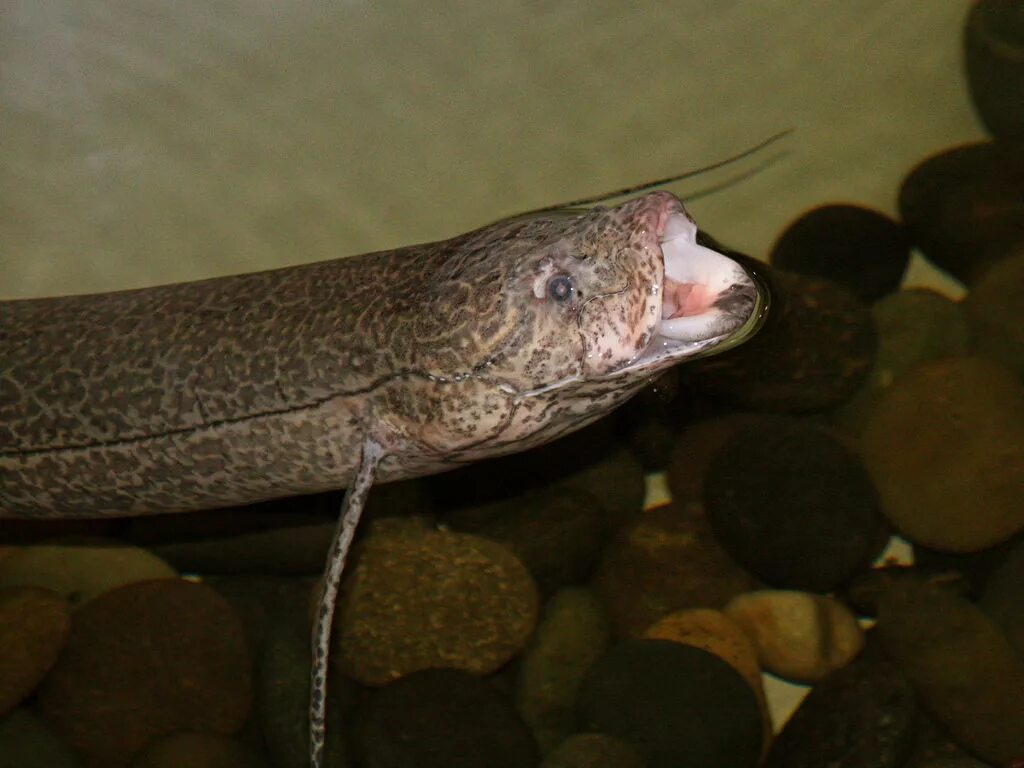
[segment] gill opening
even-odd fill
[[[583,321],[584,311],[589,303],[594,301],[610,297],[621,296],[629,290],[632,284],[631,280],[627,279],[626,283],[622,288],[594,295],[585,300],[580,306],[576,317],[577,328],[581,341],[582,353],[577,366],[577,375],[583,379],[584,375],[585,363],[588,357],[588,345],[586,336],[583,329]]]

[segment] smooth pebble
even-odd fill
[[[866,653],[847,666],[818,681],[777,736],[765,763],[765,768],[895,768],[902,765],[911,748],[919,713],[913,688],[901,671],[879,653]]]
[[[673,503],[643,512],[633,523],[620,529],[606,548],[592,583],[607,607],[614,632],[618,637],[639,636],[655,621],[667,614],[683,609],[703,607],[719,608],[737,594],[752,588],[754,580],[725,553],[712,534],[700,505]]]
[[[622,740],[604,734],[590,733],[571,736],[546,755],[539,768],[645,768],[645,763],[637,751]]]
[[[543,615],[531,642],[520,661],[516,692],[516,708],[534,734],[542,753],[546,753],[572,733],[575,725],[575,703],[578,687],[588,668],[606,649],[610,641],[609,620],[598,598],[589,588],[564,588],[555,594],[545,606]]]
[[[1024,386],[1009,371],[979,356],[938,360],[924,363],[892,386],[868,420],[862,438],[863,459],[881,496],[883,511],[900,531],[915,542],[941,551],[969,552],[997,545],[1024,528],[1024,392]]]
[[[115,768],[126,765],[137,752],[155,738],[182,730],[199,730],[231,735],[240,729],[249,712],[252,693],[252,658],[241,622],[227,602],[209,587],[176,579],[164,579],[121,586],[87,602],[75,613],[71,633],[58,661],[38,692],[38,712],[74,747],[91,760]]]
[[[881,601],[877,626],[878,635],[887,654],[901,666],[913,683],[923,704],[959,744],[983,759],[998,765],[1008,764],[1024,755],[1024,659],[1017,654],[1003,633],[979,607],[937,588],[912,582],[903,582],[893,586]]]
[[[737,434],[714,455],[705,480],[705,499],[710,525],[723,548],[743,566],[771,586],[824,592],[837,588],[870,563],[888,537],[879,508],[879,497],[857,453],[827,430],[802,418],[777,416],[765,418]]]
[[[579,730],[604,733],[625,740],[644,756],[648,768],[678,768],[681,764],[708,768],[753,768],[758,762],[762,745],[762,719],[755,694],[740,674],[718,656],[698,648],[665,640],[629,639],[614,646],[592,666],[580,688],[577,706]]]
[[[7,714],[31,693],[55,663],[70,631],[71,619],[67,602],[55,592],[34,587],[10,587],[0,589],[0,716]]]
[[[479,674],[492,673],[525,648],[538,617],[538,590],[523,563],[501,544],[470,534],[426,530],[396,531],[392,525],[364,538],[354,553],[353,566],[344,579],[338,607],[332,657],[335,668],[364,685],[382,685],[414,671],[438,667],[452,667]]]
[[[133,760],[130,768],[267,768],[268,764],[263,757],[244,745],[233,739],[213,733],[183,732],[164,737],[150,744]]]
[[[357,729],[365,768],[535,768],[541,758],[530,731],[516,713],[511,703],[499,694],[490,682],[460,670],[440,668],[416,672],[389,684],[375,693],[361,716]]]
[[[749,635],[756,646],[761,667],[783,678],[799,682],[814,682],[843,667],[856,657],[864,646],[864,636],[855,617],[843,604],[830,597],[795,591],[763,590],[740,595],[727,605],[723,611]]]
[[[61,595],[73,606],[78,606],[113,588],[132,583],[162,578],[175,579],[179,575],[171,565],[150,552],[114,539],[80,539],[38,543],[27,546],[0,562],[0,587],[13,586],[35,586],[51,590]]]
[[[881,212],[853,204],[831,203],[811,209],[786,226],[771,249],[769,261],[774,267],[805,275],[832,280],[867,302],[872,302],[897,289],[910,258],[910,237],[902,226]]]

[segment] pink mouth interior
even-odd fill
[[[666,320],[703,314],[710,309],[717,295],[704,284],[680,282],[674,281],[666,275],[665,280],[662,308],[662,318]]]

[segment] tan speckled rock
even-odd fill
[[[251,656],[240,620],[222,597],[209,587],[177,579],[164,579],[126,585],[105,593],[80,607],[74,616],[71,634],[54,668],[38,690],[38,711],[90,763],[116,768],[127,765],[134,755],[153,739],[179,731],[193,730],[232,734],[245,722],[251,703]]]
[[[908,538],[933,549],[960,552],[976,551],[1003,542],[1024,526],[1024,386],[1009,371],[981,357],[946,358],[923,364],[893,384],[868,420],[863,435],[863,458],[881,497],[883,511]]]
[[[56,660],[70,629],[70,615],[66,601],[52,591],[31,587],[12,587],[0,590],[0,716],[7,714],[32,692]]]
[[[382,685],[411,672],[438,667],[450,667],[478,674],[492,673],[524,648],[537,621],[538,601],[536,586],[523,564],[503,546],[475,535],[433,531],[402,531],[389,535],[386,527],[364,539],[354,558],[354,564],[343,584],[334,642],[334,662],[343,673],[367,685]]]
[[[864,637],[855,617],[845,606],[832,598],[798,591],[764,590],[743,594],[733,599],[725,608],[725,613],[745,630],[754,642],[761,665],[764,669],[781,677],[799,682],[813,682],[848,664],[863,649]]]
[[[30,585],[49,589],[61,595],[73,606],[77,606],[111,589],[129,583],[162,578],[177,578],[177,571],[161,559],[146,550],[111,539],[90,539],[86,540],[66,540],[28,545],[0,562],[0,586]]]

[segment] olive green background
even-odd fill
[[[0,7],[0,296],[7,298],[126,288],[299,263],[444,237],[524,209],[603,191],[709,162],[793,125],[787,157],[745,184],[692,204],[697,221],[721,240],[762,257],[782,226],[809,206],[840,199],[893,210],[898,181],[923,155],[982,135],[970,108],[961,68],[961,28],[967,1],[867,0],[847,3],[715,0],[645,3],[523,0],[384,1],[242,0],[7,0]],[[934,280],[919,269],[911,280]],[[701,184],[673,187],[683,194]]]

